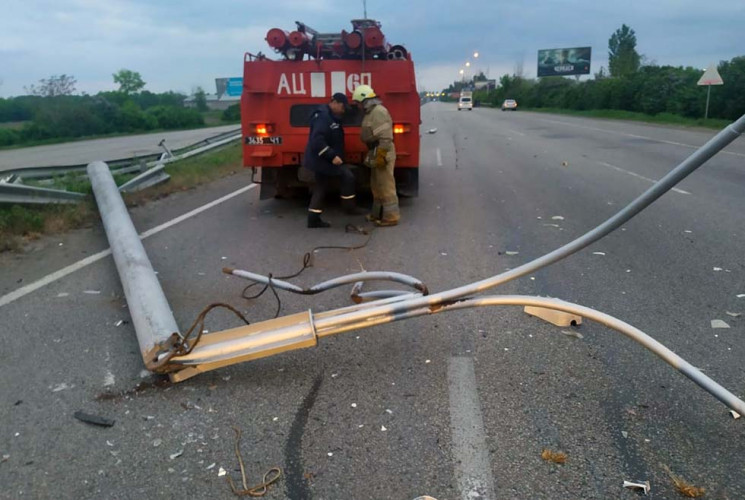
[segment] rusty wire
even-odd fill
[[[279,480],[282,475],[281,469],[275,466],[268,470],[263,476],[262,483],[252,487],[248,486],[246,478],[245,468],[240,449],[240,444],[242,432],[238,427],[232,427],[236,434],[235,454],[238,459],[241,473],[243,489],[237,489],[230,475],[227,475],[227,480],[233,493],[238,496],[263,497],[268,491],[269,486]]]

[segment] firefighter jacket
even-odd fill
[[[328,175],[341,175],[342,165],[333,165],[332,160],[337,156],[344,160],[344,132],[340,118],[335,117],[328,105],[320,106],[311,116],[310,123],[310,133],[303,160],[303,166],[312,172]]]
[[[376,156],[378,148],[385,151],[382,156],[395,161],[395,152],[393,140],[393,128],[392,119],[388,111],[383,105],[378,103],[370,107],[365,110],[365,115],[362,121],[360,135],[362,142],[366,144],[369,149],[366,162],[367,166],[372,166]]]

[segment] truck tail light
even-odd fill
[[[411,131],[410,130],[410,125],[406,124],[394,124],[393,127],[393,133],[396,134],[400,134]]]
[[[267,135],[273,132],[274,128],[273,124],[264,123],[254,124],[254,130],[256,134],[261,135]]]

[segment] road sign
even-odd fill
[[[227,82],[226,93],[229,96],[241,96],[243,87],[243,77],[236,77],[234,78],[228,78]]]
[[[705,119],[709,118],[708,117],[708,113],[710,96],[711,85],[722,85],[724,84],[723,80],[719,74],[716,65],[711,63],[697,83],[697,85],[702,86],[707,86],[707,95],[705,115]]]
[[[701,86],[718,85],[723,85],[724,83],[721,77],[718,72],[715,64],[711,64],[705,71],[701,78],[698,81],[697,85]]]

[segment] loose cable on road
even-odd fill
[[[238,459],[240,467],[243,489],[241,490],[236,488],[229,473],[226,477],[233,493],[238,496],[263,497],[268,491],[269,486],[278,481],[282,475],[281,469],[275,466],[268,470],[264,475],[261,484],[251,487],[248,486],[246,478],[245,467],[240,450],[241,430],[236,427],[232,427],[236,434],[235,454]]]
[[[282,302],[272,282],[272,279],[283,280],[291,279],[299,276],[308,268],[313,266],[313,256],[316,251],[333,249],[353,251],[366,247],[371,240],[375,227],[368,229],[348,223],[345,227],[345,233],[354,233],[368,236],[362,244],[354,246],[327,245],[314,247],[312,250],[304,254],[301,268],[295,273],[288,275],[275,277],[272,273],[268,273],[269,280],[262,290],[253,295],[246,295],[249,289],[260,283],[252,283],[245,287],[241,293],[241,297],[247,300],[253,300],[261,297],[269,288],[272,292],[277,302],[277,307],[274,318],[278,318],[281,311]],[[294,293],[302,294],[302,292],[291,291]]]

